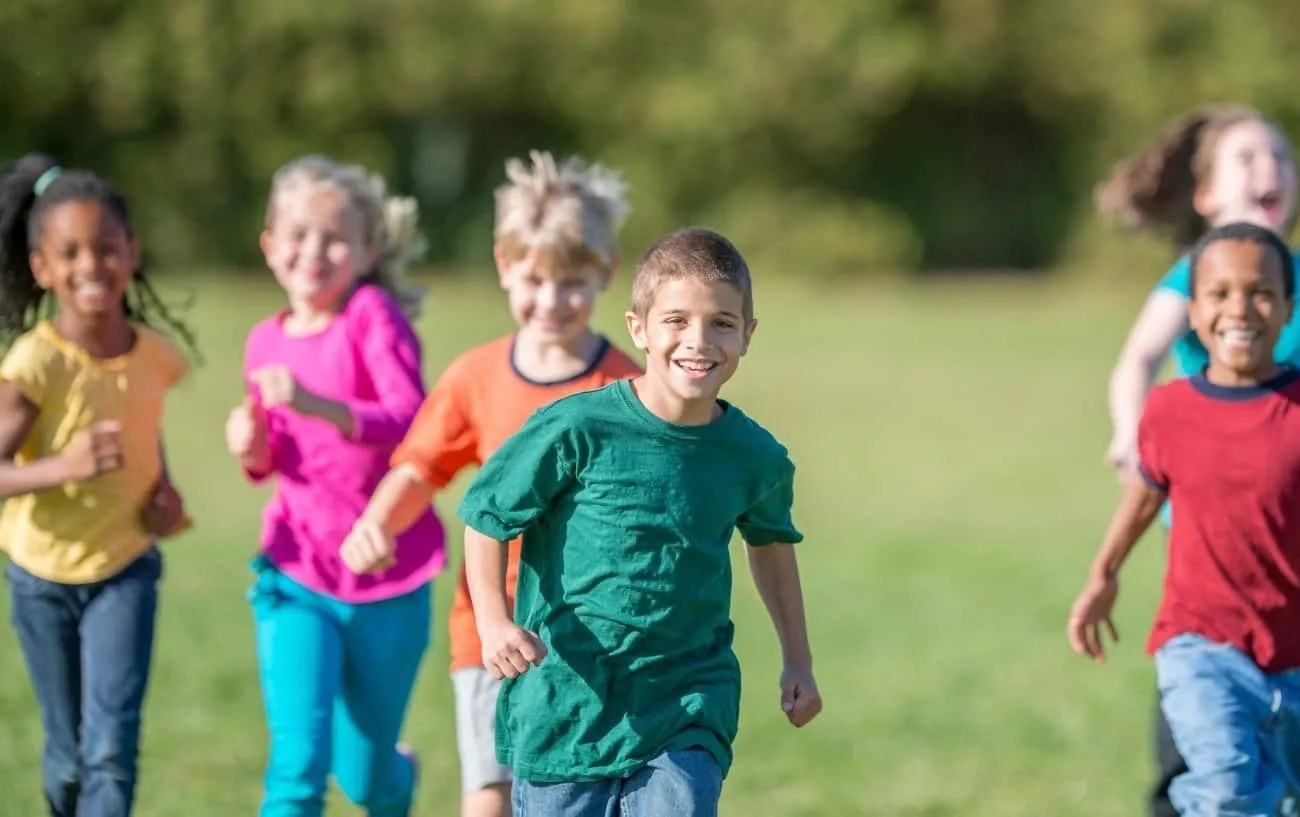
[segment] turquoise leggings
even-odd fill
[[[331,772],[343,793],[372,817],[406,817],[411,809],[416,773],[411,761],[395,749],[408,703],[428,641],[432,614],[430,585],[400,597],[367,604],[348,604],[315,592],[286,576],[262,556],[252,563],[257,576],[249,595],[254,615],[260,679],[271,741],[260,817],[321,817]]]

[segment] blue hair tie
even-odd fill
[[[36,181],[34,185],[34,192],[36,197],[40,197],[54,180],[62,173],[62,168],[56,165],[45,171]]]

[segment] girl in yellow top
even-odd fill
[[[130,815],[134,798],[142,707],[150,668],[161,557],[154,543],[188,526],[181,498],[166,475],[160,428],[165,395],[188,371],[187,359],[145,321],[156,316],[192,346],[192,335],[163,308],[144,275],[125,200],[109,183],[88,171],[62,170],[47,156],[32,154],[0,171],[0,343],[12,343],[0,366],[0,547],[7,551],[13,622],[41,712],[45,735],[42,778],[49,811],[54,817]]]

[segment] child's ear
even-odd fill
[[[1189,329],[1195,331],[1198,323],[1196,306],[1195,287],[1193,282],[1193,291],[1189,296],[1187,300],[1186,311]]]
[[[1207,222],[1213,221],[1215,210],[1214,203],[1209,185],[1204,183],[1198,183],[1193,193],[1192,200],[1193,208],[1200,217]]]
[[[741,352],[742,356],[747,352],[753,336],[758,327],[758,323],[757,319],[751,319],[744,328],[744,344]]]
[[[493,256],[498,275],[499,284],[503,288],[507,287],[509,265],[500,246],[498,245],[493,247]]]
[[[635,347],[643,352],[647,349],[648,343],[645,334],[644,320],[634,311],[630,310],[625,313],[625,320],[628,331]]]
[[[270,257],[272,246],[272,237],[269,230],[264,230],[259,237],[259,247],[263,255],[268,258]]]
[[[33,273],[33,277],[37,284],[44,290],[49,290],[53,284],[48,277],[48,271],[43,253],[38,250],[34,250],[29,253],[29,267]]]

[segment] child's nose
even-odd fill
[[[554,285],[548,284],[544,284],[538,289],[537,296],[537,300],[538,306],[545,310],[554,308],[558,301],[558,294],[557,289]]]
[[[688,347],[694,350],[701,350],[705,348],[709,345],[707,329],[701,324],[695,323],[689,326],[685,333],[684,341]]]

